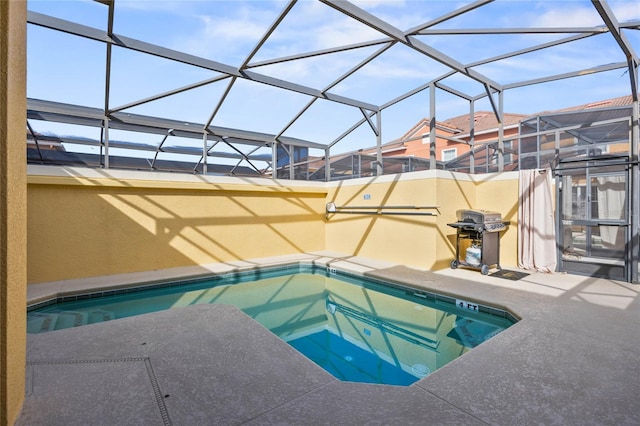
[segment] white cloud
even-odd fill
[[[609,4],[619,22],[623,22],[633,20],[640,19],[640,5],[637,0],[627,1],[629,0],[621,1],[617,1],[613,0]]]
[[[286,43],[293,41],[296,45],[302,43],[305,39],[306,49],[321,49],[329,47],[341,46],[382,37],[381,34],[354,19],[344,16],[322,3],[305,1],[296,5],[282,26],[284,31],[274,34],[274,40]]]
[[[172,0],[159,1],[157,0],[118,0],[115,6],[116,12],[124,9],[149,12],[167,12],[181,14],[191,13],[190,2],[184,2]]]
[[[205,40],[214,41],[217,43],[226,42],[230,43],[251,41],[260,39],[267,29],[270,22],[268,14],[262,13],[256,13],[245,8],[241,8],[235,16],[230,17],[223,19],[208,15],[201,15],[199,18],[203,25],[200,34],[205,37]]]
[[[351,2],[357,6],[364,9],[372,9],[377,8],[383,6],[404,7],[406,4],[405,0],[352,0]]]
[[[313,34],[314,42],[317,47],[341,46],[384,37],[382,34],[352,19],[344,19],[337,22],[328,23],[324,24],[318,28],[318,33]]]
[[[191,12],[191,22],[195,25],[190,28],[185,28],[173,43],[173,48],[233,65],[244,59],[251,49],[263,36],[281,9],[277,2],[258,1],[239,1],[183,2],[195,6]]]
[[[582,7],[571,5],[570,2],[563,2],[561,6],[555,3],[556,7],[538,15],[534,22],[535,26],[546,27],[568,27],[593,26],[602,25],[602,21],[595,8]]]
[[[351,2],[360,8],[367,10],[371,10],[380,8],[385,7],[394,7],[401,8],[406,6],[406,0],[351,0]]]
[[[603,22],[595,7],[590,4],[581,5],[576,2],[565,1],[559,2],[553,1],[544,1],[538,3],[535,9],[535,13],[528,15],[532,25],[544,27],[565,27],[596,26],[603,25]],[[637,0],[609,0],[608,4],[619,22],[623,22],[640,18],[640,6]]]

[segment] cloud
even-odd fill
[[[116,3],[115,8],[117,12],[123,9],[128,10],[158,13],[159,12],[168,12],[174,14],[180,14],[182,15],[192,13],[191,2],[172,1],[144,0],[118,0]]]
[[[535,26],[544,27],[568,27],[593,26],[602,25],[602,20],[594,7],[581,7],[570,5],[570,2],[564,2],[561,7],[550,9],[545,12],[538,15],[532,22]]]
[[[638,4],[637,0],[630,1],[613,1],[609,4],[619,22],[622,22],[640,19],[640,7]]]
[[[364,9],[373,9],[378,8],[383,6],[402,7],[406,6],[405,0],[352,0],[351,2],[357,6]]]
[[[278,42],[289,43],[293,42],[294,46],[305,42],[304,50],[315,50],[345,45],[373,39],[381,38],[381,34],[356,20],[343,15],[329,7],[318,2],[310,2],[306,1],[297,4],[281,26],[283,31],[276,32],[273,39]]]
[[[563,2],[539,2],[536,8],[534,15],[529,15],[532,24],[536,26],[545,27],[599,26],[604,25],[602,19],[593,5],[583,6],[567,1]],[[608,4],[619,22],[623,22],[640,18],[640,9],[637,0],[621,0],[623,1],[611,0]]]
[[[273,7],[274,2],[263,1],[259,2],[212,2],[194,2],[202,6],[191,11],[191,21],[193,28],[186,29],[173,42],[173,48],[197,55],[210,58],[233,65],[243,60],[250,52],[253,47],[264,35],[280,10],[278,7]]]
[[[272,14],[250,11],[246,8],[242,6],[235,15],[224,19],[220,19],[214,16],[206,15],[198,16],[203,25],[200,34],[207,40],[214,40],[219,43],[222,42],[231,42],[233,43],[259,40],[268,28]]]

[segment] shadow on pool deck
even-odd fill
[[[243,424],[499,424],[640,424],[637,396],[640,392],[640,286],[613,281],[559,274],[532,274],[518,281],[506,280],[463,269],[428,272],[357,258],[341,258],[323,252],[299,259],[436,291],[508,309],[523,320],[502,333],[411,386],[401,387],[340,382],[233,306],[198,305],[28,337],[27,396],[18,425]]]

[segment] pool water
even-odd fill
[[[370,383],[382,383],[392,385],[409,385],[416,381],[416,377],[393,364],[381,358],[374,353],[351,342],[328,330],[322,330],[315,333],[289,341],[288,343],[324,369],[340,380]]]
[[[298,266],[243,274],[236,274],[188,283],[175,283],[168,286],[124,291],[106,296],[101,294],[79,296],[75,300],[54,303],[44,307],[30,308],[27,317],[27,333],[41,333],[201,303],[214,303],[235,305],[275,334],[340,380],[395,385],[409,385],[436,370],[512,325],[516,321],[508,313],[486,307],[470,310],[461,307],[463,303],[447,297],[387,284],[342,273],[334,274],[320,268]]]

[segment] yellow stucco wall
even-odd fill
[[[348,214],[330,214],[327,220],[327,248],[338,252],[428,268],[430,267],[428,259],[433,257],[435,240],[437,233],[437,216],[412,216]],[[435,179],[407,179],[408,174],[341,182],[329,185],[331,189],[327,200],[333,202],[339,207],[393,205],[437,206],[437,188]],[[438,212],[432,209],[424,209],[423,212]]]
[[[499,211],[513,226],[501,234],[501,266],[515,266],[517,262],[516,216],[517,212],[517,172],[477,176],[439,171],[431,171],[331,183],[277,184],[265,179],[250,181],[227,178],[184,177],[154,173],[85,170],[30,166],[28,193],[29,248],[28,281],[34,283],[160,269],[324,250],[377,259],[424,269],[440,269],[448,267],[455,254],[456,230],[446,225],[456,220],[456,210],[474,208]],[[433,212],[435,216],[336,214],[324,215],[326,202],[333,202],[339,207],[362,206],[433,206],[418,211]]]
[[[159,269],[323,250],[325,242],[323,216],[326,191],[322,186],[278,186],[265,178],[253,183],[242,180],[189,177],[177,182],[172,175],[131,172],[101,172],[101,176],[86,175],[96,172],[31,166],[28,181],[29,222],[28,281],[34,283]],[[53,169],[58,175],[51,176]]]
[[[476,193],[477,207],[484,209],[497,211],[501,213],[504,221],[509,223],[507,230],[501,233],[500,244],[500,253],[501,265],[509,267],[517,267],[517,252],[518,248],[517,239],[517,222],[518,204],[519,172],[506,172],[501,174],[481,175],[477,176],[479,179],[476,184]]]
[[[507,173],[487,175],[471,175],[439,171],[428,171],[400,175],[350,181],[329,184],[328,200],[340,207],[359,206],[392,206],[397,205],[424,206],[437,206],[437,209],[425,209],[420,211],[437,213],[436,217],[424,216],[362,215],[340,214],[330,215],[326,221],[327,249],[349,254],[383,260],[423,269],[440,269],[448,267],[455,254],[456,230],[446,225],[456,220],[456,210],[461,209],[483,209],[501,212],[505,221],[509,221],[514,225],[501,234],[501,253],[500,260],[502,266],[515,266],[517,262],[517,237],[515,225],[517,216],[517,173]]]
[[[25,132],[26,112],[26,58],[24,53],[26,46],[26,1],[0,1],[0,425],[12,425],[17,417],[24,399],[26,354],[26,225],[26,136]]]

